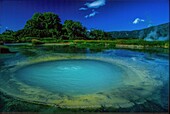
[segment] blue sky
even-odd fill
[[[30,19],[35,12],[53,12],[56,14],[58,14],[62,21],[62,24],[66,20],[72,20],[79,21],[88,29],[94,28],[103,30],[108,31],[135,30],[145,28],[149,26],[161,24],[169,22],[169,0],[0,0],[0,32],[2,32],[6,29],[10,29],[15,31],[23,28],[27,20]]]

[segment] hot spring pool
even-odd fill
[[[145,54],[141,53],[125,51],[117,50],[108,50],[100,53],[90,54],[62,54],[54,53],[50,55],[45,53],[32,57],[26,57],[22,55],[23,59],[18,59],[16,55],[16,57],[11,57],[10,62],[6,61],[5,65],[1,67],[0,78],[0,90],[15,98],[20,99],[24,101],[47,105],[56,106],[63,108],[100,108],[102,104],[102,106],[118,108],[123,108],[135,106],[134,102],[137,104],[141,104],[145,103],[149,99],[163,101],[160,97],[161,90],[164,82],[160,80],[165,80],[168,75],[165,71],[169,68],[167,60],[161,59],[160,58],[148,59],[145,58]],[[163,78],[160,77],[163,73]],[[161,103],[166,105],[166,103]]]
[[[69,60],[62,60],[46,62],[30,65],[22,68],[16,72],[16,78],[21,81],[29,85],[33,86],[37,86],[45,89],[49,91],[60,93],[69,94],[87,94],[99,92],[102,92],[122,85],[122,79],[125,74],[124,70],[120,67],[116,65],[102,61],[96,60],[91,60],[79,59],[77,60],[71,59]]]

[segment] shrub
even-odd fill
[[[43,42],[37,39],[32,39],[32,44],[34,45],[45,44]]]
[[[0,53],[10,53],[10,51],[8,47],[4,46],[1,46],[0,44]]]

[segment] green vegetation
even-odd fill
[[[32,44],[34,45],[43,44],[43,42],[39,40],[35,39],[32,39]]]
[[[10,51],[8,47],[0,45],[0,53],[10,53]]]
[[[47,43],[49,39],[53,41],[54,42],[57,40],[86,40],[106,39],[111,38],[111,35],[108,33],[101,30],[94,30],[94,29],[89,32],[81,23],[76,21],[70,20],[66,20],[62,26],[61,21],[61,20],[58,15],[55,14],[50,12],[45,12],[47,13],[35,13],[32,17],[32,18],[27,21],[24,28],[15,32],[11,30],[7,30],[3,33],[0,36],[0,41],[11,43],[14,42],[31,42],[33,38],[34,39],[36,38],[39,40],[44,40],[45,37],[46,41]]]
[[[140,31],[136,32],[135,31],[129,32],[124,31],[120,32],[110,32],[106,32],[101,30],[91,29],[93,30],[88,30],[79,22],[71,20],[67,20],[62,24],[61,25],[61,20],[59,16],[55,14],[50,12],[45,12],[47,13],[35,13],[32,17],[32,18],[27,21],[24,28],[15,32],[11,30],[7,30],[1,34],[0,35],[0,44],[3,45],[3,43],[32,43],[33,45],[37,45],[45,43],[58,43],[70,45],[80,48],[83,48],[98,49],[99,47],[103,49],[114,48],[119,47],[120,49],[122,45],[134,45],[138,46],[141,45],[143,49],[144,48],[148,47],[152,47],[169,48],[169,40],[167,41],[146,41],[145,42],[144,37],[138,38],[141,34],[149,34],[154,28],[155,27],[151,27],[147,29],[143,32]],[[167,28],[167,24],[163,25],[160,25],[159,29],[161,30],[165,30],[164,32],[167,33],[165,29],[163,28]],[[168,34],[161,34],[157,36],[161,36],[164,37]],[[123,48],[128,48],[127,46],[123,46]],[[123,37],[126,35],[128,35],[128,37]],[[115,34],[117,37],[119,38],[115,38]]]
[[[123,48],[120,46],[124,44],[124,48],[130,48],[125,45],[133,45],[142,47],[141,51],[150,49],[149,52],[155,52],[158,50],[152,50],[152,48],[156,47],[162,48],[166,48],[168,54],[169,52],[169,41],[146,41],[142,38],[137,40],[138,33],[134,38],[134,35],[128,36],[128,39],[123,36],[119,33],[108,33],[101,30],[97,30],[93,29],[89,31],[79,22],[71,20],[66,20],[62,26],[61,21],[58,15],[49,12],[44,14],[40,13],[35,13],[31,19],[27,21],[24,28],[15,32],[11,30],[7,30],[0,35],[0,53],[10,53],[11,48],[4,46],[3,47],[3,43],[32,43],[34,46],[19,46],[27,51],[21,51],[22,54],[26,56],[37,56],[36,50],[34,50],[37,45],[42,44],[53,43],[57,46],[46,46],[42,49],[48,52],[55,52],[60,53],[58,52],[64,53],[62,52],[70,53],[68,52],[75,53],[86,52],[88,48],[93,52],[100,51],[104,49]],[[156,111],[166,111],[165,109],[159,108],[158,104],[153,103],[155,102],[148,101],[144,104],[135,104],[131,109],[125,108],[121,108],[116,109],[112,107],[106,107],[102,104],[100,108],[72,109],[66,109],[56,106],[52,107],[52,106],[39,105],[35,103],[31,103],[23,101],[18,100],[1,92],[0,93],[0,112],[4,112],[17,111],[21,112],[24,111],[32,111],[36,112],[38,111],[43,112],[47,111],[48,112],[66,112],[70,111],[77,112],[81,111],[82,112],[110,112],[114,111],[115,112],[131,110],[132,111],[137,111],[145,109],[147,111],[154,111],[151,109],[156,109]],[[120,39],[117,39],[113,36],[120,37]],[[145,29],[144,33],[147,33]],[[62,43],[64,45],[58,45]],[[162,49],[160,53],[163,53]],[[160,32],[163,34],[167,34]],[[126,33],[123,34],[126,35]],[[157,51],[160,52],[160,50]]]
[[[87,37],[86,32],[86,28],[82,26],[83,25],[79,22],[75,22],[71,20],[66,20],[64,23],[62,30],[62,39],[70,39],[68,40],[77,39],[83,39]]]
[[[165,48],[169,48],[169,41],[151,41],[153,42],[142,40],[144,39],[119,39],[115,40],[56,40],[55,43],[70,43],[70,45],[74,45],[84,47],[88,47],[90,46],[94,48],[97,48],[102,45],[105,47],[108,47],[113,48],[117,45],[140,45],[144,47],[156,47]]]

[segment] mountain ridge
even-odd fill
[[[112,38],[118,39],[121,38],[126,39],[131,38],[135,38],[144,39],[148,41],[152,41],[156,40],[163,41],[161,40],[165,41],[163,40],[169,40],[169,22],[167,23],[162,24],[155,26],[153,26],[146,28],[138,30],[126,31],[117,31],[107,32],[111,34]]]

